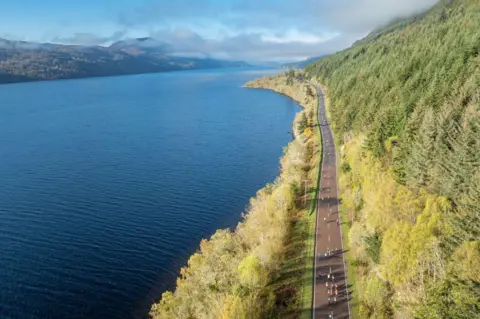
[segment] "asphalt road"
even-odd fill
[[[349,302],[350,296],[346,282],[346,276],[343,246],[339,221],[339,205],[337,179],[337,165],[335,145],[331,129],[325,114],[325,103],[323,91],[317,86],[319,105],[318,112],[323,144],[323,158],[319,196],[317,204],[317,216],[315,236],[315,273],[313,305],[313,318],[328,318],[331,313],[334,319],[350,318],[350,311]]]

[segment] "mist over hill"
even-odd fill
[[[301,61],[291,62],[282,64],[282,67],[291,68],[304,68],[308,65],[313,63],[325,57],[327,55],[323,55],[321,56],[311,57]]]

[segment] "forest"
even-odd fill
[[[355,269],[355,314],[360,318],[480,318],[480,0],[455,0],[441,2],[426,13],[390,25],[371,34],[348,49],[327,57],[306,67],[307,76],[328,87],[328,110],[341,158],[340,179],[343,220],[348,228],[349,266]]]

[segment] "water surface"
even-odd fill
[[[273,92],[240,88],[243,83],[268,71],[217,70],[170,73],[7,85],[0,87],[0,318],[129,318],[143,316],[153,300],[165,290],[173,288],[178,271],[197,248],[200,240],[211,235],[216,229],[234,226],[240,220],[242,212],[255,192],[277,176],[282,149],[290,140],[291,123],[298,106],[290,100]]]

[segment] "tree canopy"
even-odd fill
[[[363,317],[388,318],[394,316],[414,318],[480,318],[479,242],[480,232],[480,2],[476,0],[454,0],[441,2],[429,11],[419,16],[395,23],[371,34],[348,49],[309,65],[306,69],[307,75],[328,86],[330,100],[329,111],[338,142],[345,146],[342,156],[341,185],[343,209],[353,223],[349,235],[353,255],[356,259],[358,291],[361,302],[360,312]],[[382,303],[378,294],[390,297],[389,303]]]

